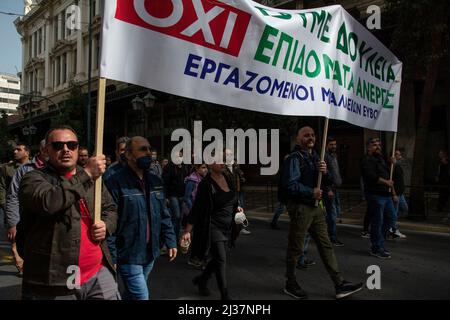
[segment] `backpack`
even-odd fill
[[[304,176],[306,167],[306,162],[303,156],[299,151],[294,151],[296,152],[291,153],[283,162],[280,172],[278,184],[278,194],[277,194],[279,202],[286,205],[288,201],[289,197],[289,194],[287,189],[283,186],[284,170],[286,170],[287,165],[288,161],[292,158],[293,153],[295,153],[299,155],[300,163],[300,170],[301,176]]]

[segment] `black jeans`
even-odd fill
[[[226,253],[227,241],[217,241],[211,243],[210,251],[212,258],[208,263],[205,269],[202,274],[203,280],[208,281],[212,274],[215,273],[218,286],[222,294],[227,291],[226,268]]]
[[[363,227],[363,231],[368,233],[371,222],[371,212],[368,199],[368,193],[366,192],[363,194],[365,195],[366,205],[366,210],[364,218]]]

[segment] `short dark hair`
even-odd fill
[[[331,142],[337,142],[337,139],[333,136],[329,136],[328,138],[327,136],[327,140],[326,144],[329,144]]]
[[[195,170],[199,169],[201,167],[207,165],[205,164],[207,163],[203,162],[200,164],[194,164],[194,166]]]
[[[123,144],[124,143],[125,145],[130,138],[125,136],[122,137],[118,138],[116,141],[116,150],[120,150],[119,149],[120,144]]]
[[[46,145],[48,144],[48,140],[50,135],[53,131],[60,130],[67,130],[72,131],[77,137],[77,133],[76,132],[71,126],[67,125],[60,125],[53,127],[49,129],[45,135],[45,141]],[[78,137],[77,138],[78,140]]]
[[[380,138],[376,137],[371,137],[373,138],[369,138],[367,141],[366,146],[370,146],[371,144],[375,142],[379,142],[381,141]]]
[[[23,146],[25,150],[25,151],[29,152],[29,148],[28,145],[22,142],[19,142],[15,144],[14,148],[18,147],[19,146]]]
[[[79,146],[78,149],[78,151],[84,150],[88,151],[88,155],[89,153],[89,151],[87,147],[85,146]]]

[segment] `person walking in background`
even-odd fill
[[[237,193],[239,205],[241,208],[245,208],[245,198],[244,192],[242,188],[245,182],[244,173],[241,169],[234,156],[234,152],[230,149],[225,149],[226,165],[226,169],[225,173],[230,175],[234,184],[235,184],[235,189]],[[241,231],[242,234],[246,235],[250,235],[251,231],[247,227],[243,227]]]
[[[405,169],[406,165],[402,165],[406,162],[403,155],[404,153],[403,149],[400,148],[395,151],[395,158],[396,164],[401,169],[394,172],[393,176],[398,178],[394,180],[395,189],[398,197],[399,197],[398,208],[398,216],[403,217],[407,216],[409,211],[409,207],[404,193],[406,189],[405,183],[406,185],[405,176]]]
[[[108,180],[110,176],[111,176],[121,169],[124,165],[126,165],[127,160],[125,155],[126,147],[126,142],[130,139],[127,137],[121,137],[117,139],[116,144],[116,148],[115,153],[116,157],[116,161],[109,166],[102,178],[104,181]]]
[[[161,166],[163,171],[164,173],[164,171],[168,165],[169,164],[169,160],[165,158],[161,161]]]
[[[394,183],[390,178],[389,168],[383,158],[381,151],[381,144],[379,138],[370,138],[367,143],[367,154],[362,158],[360,163],[362,176],[364,181],[364,185],[367,203],[370,213],[370,237],[372,245],[370,251],[370,255],[383,259],[391,259],[390,252],[385,248],[384,243],[387,233],[393,222],[396,221],[395,214],[396,214],[393,201],[393,196],[395,196],[395,188]]]
[[[400,215],[406,215],[408,212],[408,206],[404,195],[405,189],[404,174],[403,169],[399,163],[402,159],[402,155],[401,151],[397,149],[394,153],[394,163],[393,176],[395,195],[393,198],[394,202],[395,214],[394,216],[397,218],[392,224],[392,226],[389,230],[388,238],[392,239],[399,238],[405,239],[407,237],[400,232],[397,224],[397,220]]]
[[[23,272],[23,260],[20,256],[17,251],[16,239],[17,229],[20,221],[19,198],[18,200],[20,182],[25,174],[31,171],[44,168],[47,160],[47,157],[45,151],[45,140],[42,140],[40,144],[40,149],[37,155],[29,162],[19,167],[16,171],[13,177],[7,192],[5,214],[5,226],[7,229],[7,236],[12,245],[12,251],[16,267],[21,275]]]
[[[281,167],[279,171],[279,176],[277,190],[277,199],[278,201],[275,206],[275,210],[270,224],[270,227],[275,230],[279,230],[278,222],[280,215],[286,211],[286,207],[288,199],[287,194],[283,188],[282,183],[283,179],[282,181],[283,170],[286,160],[289,156],[289,154],[288,154],[283,158],[283,162]]]
[[[80,146],[78,150],[78,165],[84,168],[86,165],[89,158],[89,152],[87,147],[81,146]]]
[[[23,260],[17,250],[16,240],[17,224],[19,220],[18,210],[13,213],[11,207],[7,209],[7,204],[9,204],[9,199],[7,202],[7,194],[16,173],[21,166],[29,162],[29,149],[24,143],[19,143],[13,148],[14,160],[3,165],[0,169],[0,206],[4,214],[4,223],[7,230],[7,237],[11,244],[11,249],[14,260],[14,262],[19,274],[22,274],[23,270]],[[16,197],[17,193],[15,193]]]
[[[208,173],[208,169],[206,164],[195,164],[194,167],[194,172],[185,179],[185,185],[186,183],[185,192],[183,203],[183,223],[184,227],[191,211],[198,191],[198,186],[201,181],[206,175]],[[201,267],[203,265],[203,261],[198,258],[198,254],[191,250],[191,254],[187,264],[197,267]]]
[[[152,155],[151,153],[152,159],[150,167],[150,171],[154,174],[160,178],[162,178],[163,169],[162,168],[158,160],[158,154],[156,150],[152,150]]]
[[[18,143],[13,149],[13,160],[5,164],[0,167],[0,207],[5,211],[6,199],[6,194],[13,177],[17,169],[22,165],[28,162],[30,154],[27,146],[22,143]]]
[[[111,177],[123,168],[127,164],[127,160],[125,154],[126,148],[126,144],[129,138],[124,136],[117,139],[116,142],[116,149],[115,151],[116,161],[109,166],[103,175],[102,178],[106,185],[110,177]],[[111,258],[114,264],[114,267],[116,267],[117,254],[116,250],[115,241],[115,234],[108,234],[107,241],[110,252]]]
[[[185,192],[185,178],[190,174],[189,169],[187,165],[183,163],[183,154],[181,151],[176,159],[176,163],[170,163],[165,169],[163,173],[163,177],[165,189],[167,193],[167,197],[169,201],[169,205],[170,213],[172,217],[172,223],[177,238],[179,237],[181,225],[181,210],[184,196]]]
[[[106,155],[106,169],[107,169],[111,166],[112,162],[111,156],[110,155]]]
[[[328,233],[331,241],[334,246],[339,247],[345,246],[342,242],[338,240],[337,235],[336,221],[340,211],[340,201],[339,194],[337,189],[342,185],[342,181],[337,155],[337,140],[333,137],[328,137],[326,149],[325,160],[328,170],[328,174],[332,183],[328,188],[326,193],[323,198],[326,210],[326,219],[328,227]]]

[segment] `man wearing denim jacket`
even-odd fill
[[[314,149],[315,141],[315,135],[313,129],[309,127],[303,127],[297,133],[297,144],[294,150],[286,161],[286,166],[283,171],[282,182],[283,188],[288,192],[288,202],[287,206],[290,219],[286,266],[286,284],[284,292],[297,299],[307,299],[307,294],[298,284],[296,280],[296,267],[298,260],[304,249],[305,237],[308,231],[315,241],[322,260],[335,286],[337,300],[343,298],[362,289],[362,284],[353,284],[344,280],[342,276],[328,234],[324,211],[315,204],[322,198],[322,190],[317,187],[318,175],[320,171],[323,175],[323,185],[328,186],[329,181],[325,162],[320,160]]]
[[[150,296],[147,284],[148,277],[160,252],[160,234],[162,234],[165,244],[169,249],[170,262],[174,260],[177,254],[177,245],[175,235],[171,221],[171,217],[165,205],[165,198],[161,179],[149,171],[151,162],[151,148],[147,139],[140,137],[132,137],[126,144],[127,165],[121,169],[107,180],[106,184],[114,200],[118,206],[118,220],[116,233],[115,250],[117,254],[117,270],[125,285],[124,299],[137,300],[148,300]]]

